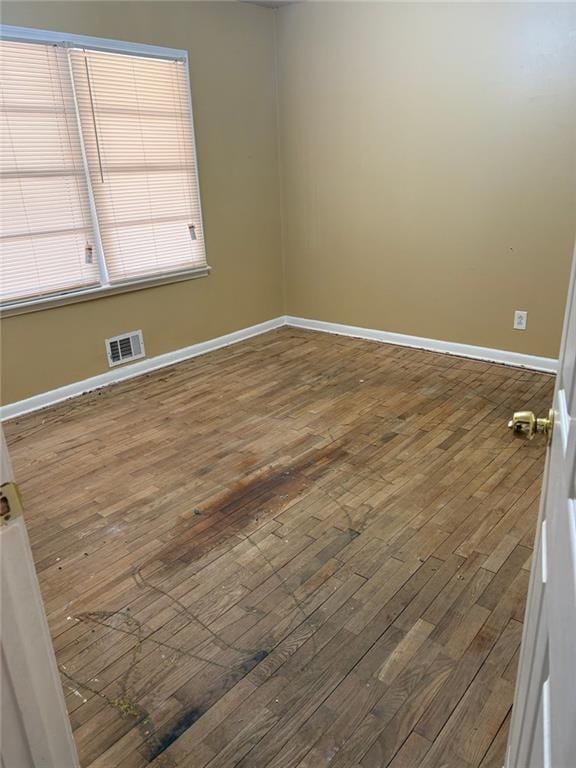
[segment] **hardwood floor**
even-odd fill
[[[504,757],[544,455],[544,443],[515,441],[506,430],[507,417],[518,407],[544,412],[552,401],[552,376],[377,343],[290,329],[281,330],[7,423],[6,428],[75,735],[83,768],[232,768],[473,768],[501,768]]]

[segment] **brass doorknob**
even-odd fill
[[[553,427],[553,419],[554,413],[551,408],[547,418],[537,418],[532,411],[519,411],[514,413],[512,418],[508,423],[508,428],[512,430],[515,436],[527,439],[532,440],[536,434],[544,434],[549,440]]]

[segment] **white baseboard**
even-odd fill
[[[4,421],[57,403],[72,397],[153,371],[239,342],[285,325],[284,315],[271,320],[206,341],[202,342],[164,354],[111,370],[87,379],[46,392],[17,402],[0,407],[0,420]]]
[[[469,358],[551,373],[556,373],[558,365],[558,360],[551,358],[540,357],[502,350],[408,335],[322,321],[313,320],[290,316],[286,316],[284,324],[294,327],[366,339]]]
[[[551,373],[557,372],[558,360],[522,354],[509,351],[474,346],[334,323],[289,316],[280,316],[271,320],[210,340],[108,371],[102,374],[0,407],[0,421],[11,419],[96,389],[135,377],[239,342],[286,325],[299,328],[361,338],[486,361]]]

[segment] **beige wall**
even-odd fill
[[[311,3],[290,6],[279,11],[279,79],[286,311],[293,315],[553,357],[557,356],[570,259],[574,241],[576,201],[576,5]],[[512,331],[513,309],[529,310],[527,332]]]
[[[282,297],[280,258],[277,143],[274,63],[274,14],[268,9],[236,3],[134,2],[18,2],[1,4],[3,23],[134,41],[189,50],[202,200],[208,260],[214,271],[209,277],[2,320],[3,402],[11,402],[107,371],[104,338],[139,328],[143,329],[148,357],[164,353],[281,315]]]

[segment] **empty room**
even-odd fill
[[[0,752],[2,768],[576,768],[576,138],[576,3],[115,0],[6,0],[0,4],[1,664]]]

